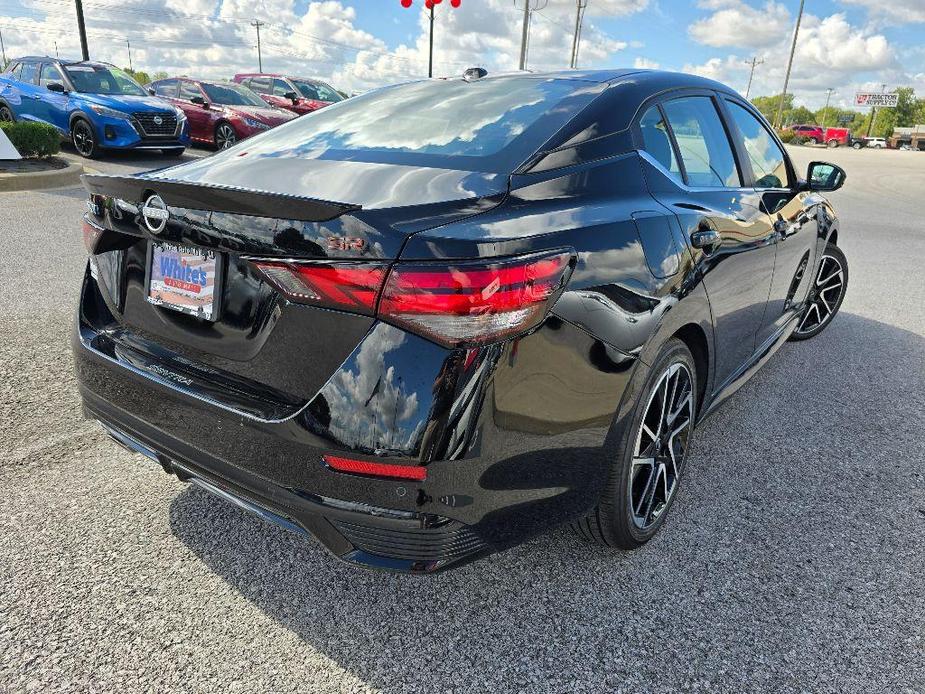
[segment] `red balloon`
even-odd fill
[[[413,0],[401,0],[401,5],[406,8],[407,8],[411,7]]]
[[[432,4],[437,5],[441,3],[443,1],[441,0],[431,0],[432,2]]]
[[[433,8],[434,7],[433,0],[426,0],[425,3],[425,8],[429,10]]]
[[[461,4],[461,0],[450,0],[450,3],[453,8],[459,8]]]

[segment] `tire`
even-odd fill
[[[848,285],[849,274],[847,258],[838,246],[828,243],[815,275],[806,308],[800,318],[797,328],[791,335],[790,340],[797,341],[809,339],[821,333],[832,321],[837,314],[843,301]]]
[[[15,117],[10,107],[5,104],[0,104],[0,122],[15,122]]]
[[[232,125],[225,121],[217,123],[214,133],[214,144],[217,150],[221,150],[226,149],[234,145],[238,140],[238,136]]]
[[[860,150],[862,147],[861,143],[855,142],[857,143],[855,143],[851,145],[853,149],[858,150]]]
[[[82,118],[76,118],[71,125],[71,141],[77,152],[85,158],[92,159],[97,157],[100,150],[97,139],[92,127],[87,121]]]
[[[838,140],[834,139],[830,139],[827,144],[829,148],[836,148],[840,145],[839,144]]]
[[[171,156],[178,157],[182,156],[185,151],[185,147],[178,147],[174,148],[166,148],[161,150],[161,153],[166,156]]]
[[[815,145],[817,145],[821,144],[821,140],[817,138],[813,137],[814,138],[810,138],[811,143]]]
[[[586,540],[611,548],[632,549],[641,546],[654,536],[664,523],[678,490],[683,471],[685,454],[689,447],[696,420],[698,377],[693,356],[684,342],[673,338],[662,347],[635,404],[629,426],[621,433],[615,449],[616,455],[598,505],[586,516],[571,523],[573,530]],[[667,399],[674,404],[666,409],[677,414],[670,422],[665,422],[663,401]],[[668,447],[678,455],[668,458],[658,452]],[[670,428],[676,431],[665,441],[665,432]],[[652,432],[657,419],[658,431]],[[666,492],[671,474],[671,488]]]

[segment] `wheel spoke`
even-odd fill
[[[654,492],[656,486],[658,466],[656,466],[653,459],[650,469],[648,477],[644,488],[639,496],[639,501],[634,507],[634,514],[639,517],[642,507],[647,502]],[[647,517],[647,513],[642,516],[644,521]]]

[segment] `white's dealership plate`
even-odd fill
[[[217,291],[219,263],[215,252],[207,249],[151,242],[147,299],[151,303],[209,320],[215,320],[217,311]]]

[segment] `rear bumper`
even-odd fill
[[[323,497],[276,485],[193,448],[177,439],[169,437],[137,418],[115,409],[83,388],[84,415],[99,421],[115,442],[131,451],[141,454],[158,463],[169,473],[268,521],[295,533],[312,536],[336,557],[372,568],[409,573],[430,573],[475,559],[491,552],[493,548],[468,527],[456,521],[430,514],[379,508],[357,503]]]

